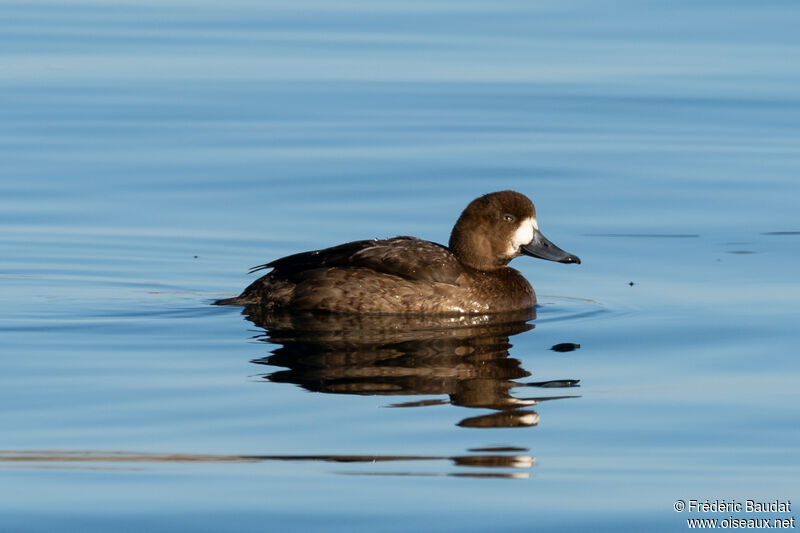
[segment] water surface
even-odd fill
[[[691,515],[672,509],[677,499],[797,499],[800,365],[797,360],[800,165],[799,8],[792,2],[561,2],[371,2],[266,4],[173,2],[4,2],[0,8],[0,331],[0,527],[9,531],[142,529],[155,531],[366,530],[681,530]],[[485,317],[457,324],[372,324],[287,320],[210,305],[215,298],[238,293],[250,280],[247,268],[284,255],[357,239],[409,234],[444,243],[461,209],[477,195],[511,187],[534,198],[543,233],[584,262],[574,267],[521,258],[512,263],[531,280],[541,300],[535,316],[498,323]]]

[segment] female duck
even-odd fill
[[[520,273],[507,265],[513,258],[524,255],[565,263],[580,263],[579,258],[558,248],[539,232],[534,204],[525,196],[513,191],[501,191],[482,196],[472,201],[462,213],[452,231],[448,247],[407,236],[388,239],[356,241],[325,249],[295,254],[252,268],[251,272],[271,268],[270,272],[248,286],[240,296],[214,302],[220,305],[244,305],[257,304],[275,309],[308,310],[349,313],[404,314],[469,314],[517,311],[533,307],[536,303],[535,291]]]

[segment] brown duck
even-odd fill
[[[218,305],[260,305],[276,309],[379,314],[478,314],[516,311],[531,308],[536,304],[535,292],[526,279],[516,270],[506,265],[514,258],[523,255],[565,263],[580,263],[579,258],[558,248],[540,233],[533,203],[525,196],[515,191],[502,191],[484,195],[472,201],[461,214],[452,231],[448,247],[406,235],[389,239],[356,241],[324,249],[291,255],[253,268],[250,273],[271,267],[270,272],[252,283],[237,297],[216,301]]]

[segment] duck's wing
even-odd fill
[[[356,241],[325,249],[295,254],[252,268],[250,273],[272,267],[274,275],[290,279],[301,277],[309,270],[320,268],[345,267],[360,267],[369,269],[379,273],[389,274],[416,281],[456,284],[459,276],[464,272],[464,268],[447,248],[439,244],[411,237],[402,236],[389,239]]]
[[[347,243],[324,249],[298,253],[291,255],[260,265],[250,268],[249,273],[271,268],[280,271],[288,273],[293,272],[299,272],[316,268],[346,265],[349,257],[361,250],[379,241],[369,240],[362,240]]]
[[[392,239],[373,241],[371,246],[365,247],[353,254],[349,261],[351,265],[369,268],[378,272],[394,275],[411,280],[427,282],[436,282],[456,284],[459,276],[464,273],[464,268],[446,246],[412,237],[397,237]]]

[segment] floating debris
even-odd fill
[[[560,343],[555,345],[550,348],[552,351],[561,352],[570,352],[581,348],[581,345],[576,343]]]

